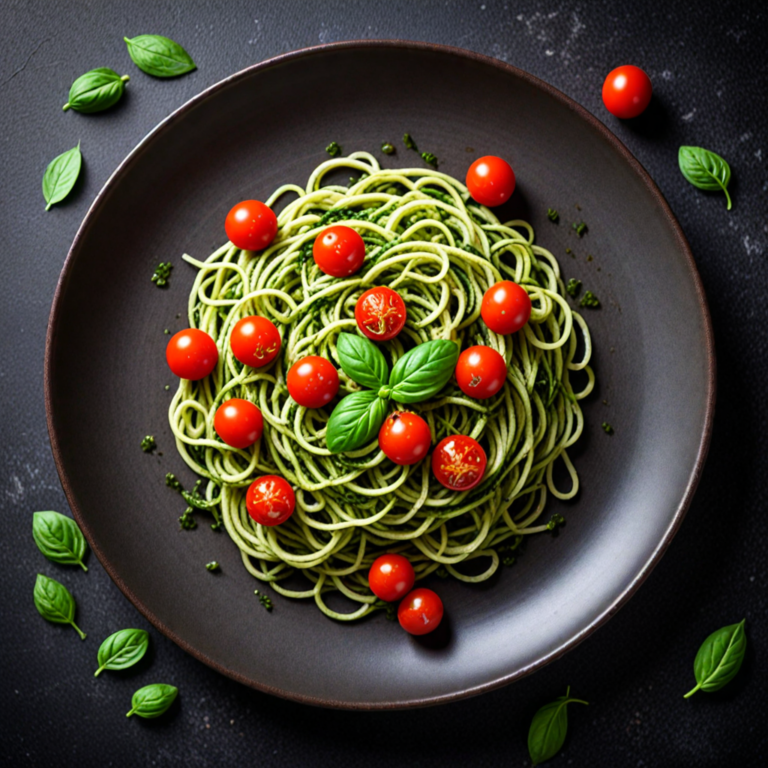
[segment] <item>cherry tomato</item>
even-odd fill
[[[286,521],[293,514],[295,507],[295,494],[289,483],[282,477],[274,475],[266,475],[256,479],[250,486],[246,494],[246,508],[251,518],[259,524],[267,526],[276,526]]]
[[[455,371],[457,382],[462,391],[470,397],[478,399],[486,399],[492,397],[500,391],[506,379],[507,369],[504,358],[495,350],[488,346],[478,345],[464,350],[459,357]]]
[[[511,281],[500,281],[489,288],[484,294],[481,305],[481,315],[488,328],[496,333],[504,335],[517,332],[527,323],[530,317],[532,307],[530,298],[524,288]]]
[[[435,476],[442,485],[450,490],[465,491],[475,487],[482,480],[487,464],[486,454],[478,442],[469,436],[455,435],[444,438],[437,446],[432,455],[432,469]]]
[[[398,619],[402,628],[412,635],[423,635],[434,631],[439,625],[443,617],[444,610],[442,601],[434,591],[426,588],[417,588],[403,599],[398,608]]]
[[[261,438],[263,431],[263,419],[260,409],[255,405],[247,400],[232,398],[219,406],[214,416],[214,428],[216,432],[226,444],[232,447],[242,449],[248,447]]]
[[[297,361],[290,369],[287,376],[287,386],[289,393],[296,403],[307,408],[319,408],[328,404],[337,394],[339,387],[339,378],[337,370],[327,359],[317,356],[308,356]]]
[[[400,411],[392,414],[386,419],[379,432],[379,447],[390,460],[399,465],[410,465],[416,463],[427,455],[432,441],[430,429],[426,421],[417,414],[407,411]]]
[[[369,572],[369,584],[372,591],[378,598],[388,602],[393,602],[400,599],[412,590],[415,580],[414,570],[408,559],[401,555],[390,553],[378,557],[373,563]]]
[[[180,378],[194,381],[204,378],[212,372],[218,362],[218,350],[214,341],[207,333],[195,328],[190,328],[178,332],[170,340],[166,349],[166,358],[171,371]]]
[[[510,198],[515,188],[515,175],[510,165],[500,157],[492,156],[484,156],[473,162],[467,173],[466,180],[466,185],[473,199],[482,205],[490,207],[501,205]]]
[[[326,274],[336,277],[347,277],[358,271],[362,265],[365,257],[365,244],[360,234],[353,229],[343,225],[336,225],[326,228],[315,240],[313,246],[313,257],[319,269]]]
[[[254,200],[247,200],[239,203],[230,210],[225,221],[225,228],[228,239],[238,248],[255,251],[266,248],[275,238],[278,228],[277,217],[271,209],[261,202]]]
[[[365,336],[375,341],[387,341],[397,336],[405,325],[407,315],[405,303],[397,292],[387,287],[380,286],[372,288],[364,292],[357,301],[355,309],[355,316],[358,327]]]
[[[271,321],[261,316],[248,316],[238,321],[231,332],[230,339],[230,346],[235,357],[238,361],[255,368],[263,367],[271,363],[279,353],[281,346],[281,339],[279,331]]]
[[[640,68],[630,65],[625,65],[617,68],[609,73],[604,82],[602,90],[603,101],[608,111],[615,116],[624,119],[637,117],[647,108],[652,96],[652,83],[647,74]]]

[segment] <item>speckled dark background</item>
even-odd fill
[[[527,766],[526,733],[531,714],[570,685],[592,705],[572,708],[568,741],[553,766],[762,766],[768,757],[766,561],[768,314],[768,128],[767,16],[762,3],[590,2],[210,2],[28,2],[5,0],[0,7],[0,291],[0,410],[1,594],[0,759],[10,765],[67,766],[428,766]],[[45,562],[31,539],[31,512],[42,508],[68,512],[49,449],[43,401],[43,349],[50,302],[70,242],[91,201],[118,163],[158,121],[199,91],[249,64],[303,46],[354,38],[397,38],[425,40],[465,47],[507,61],[548,81],[585,106],[615,131],[653,176],[678,217],[694,251],[710,302],[718,353],[718,405],[713,439],[705,474],[682,529],[655,572],[628,605],[595,635],[559,661],[508,688],[441,708],[390,713],[348,713],[313,709],[271,698],[219,676],[152,630],[151,656],[128,673],[92,678],[99,640],[121,626],[149,627],[91,556],[87,575]],[[681,699],[692,684],[692,659],[708,632],[746,616],[750,649],[739,677],[720,693]],[[635,63],[650,73],[656,94],[650,112],[630,126],[614,119],[603,109],[599,91],[606,72],[621,63]],[[184,44],[200,69],[179,80],[159,81],[141,75],[130,62],[121,37],[160,32]],[[96,66],[110,66],[133,77],[122,105],[102,115],[85,117],[60,111],[73,78]],[[726,212],[723,197],[697,192],[679,176],[676,157],[679,144],[701,144],[726,156],[733,170],[734,211]],[[82,644],[72,630],[44,623],[32,605],[32,585],[39,569],[66,583],[78,598],[78,622],[90,635]],[[48,160],[80,140],[85,150],[84,176],[71,200],[45,213],[39,182]],[[124,718],[133,689],[157,679],[180,686],[179,702],[166,717],[154,722]]]

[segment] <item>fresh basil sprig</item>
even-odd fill
[[[560,697],[553,702],[540,708],[534,716],[529,730],[528,741],[529,753],[534,766],[547,761],[560,751],[566,738],[568,724],[566,708],[569,703],[579,703],[587,706],[588,702],[570,697],[570,685],[565,696]]]
[[[126,718],[135,714],[143,718],[150,719],[158,717],[166,712],[178,695],[178,688],[167,684],[151,684],[141,688],[134,693],[132,699],[132,709],[126,714]]]
[[[331,452],[353,451],[367,444],[378,434],[387,412],[387,401],[371,390],[351,393],[343,398],[334,410],[327,424],[326,445]]]
[[[42,182],[42,189],[44,198],[47,204],[45,210],[49,210],[52,205],[65,199],[74,186],[80,173],[82,164],[82,157],[79,144],[75,147],[63,153],[52,160],[45,171]]]
[[[165,78],[178,76],[194,70],[196,66],[193,60],[181,45],[166,37],[159,35],[141,35],[131,39],[125,37],[129,55],[133,61],[141,70],[150,75],[157,77]]]
[[[120,100],[125,90],[125,83],[130,80],[128,75],[120,76],[113,70],[109,68],[97,68],[82,75],[75,80],[70,89],[68,101],[63,107],[63,112],[71,109],[83,113],[94,113],[108,109]]]
[[[685,694],[683,698],[688,698],[700,689],[709,692],[717,691],[733,679],[738,672],[745,656],[746,648],[745,619],[739,623],[724,627],[711,634],[702,644],[695,658],[694,665],[694,672],[697,684],[692,690]]]
[[[34,589],[34,603],[41,616],[48,621],[55,623],[63,623],[70,624],[79,634],[80,638],[84,640],[86,636],[74,622],[76,607],[75,599],[66,587],[57,581],[38,573]]]
[[[32,531],[35,542],[44,556],[53,562],[72,565],[80,565],[84,571],[88,570],[83,561],[87,548],[85,539],[77,524],[72,519],[54,511],[34,512]]]
[[[138,662],[145,654],[148,648],[149,636],[145,630],[139,629],[124,629],[112,634],[103,641],[99,649],[97,657],[99,667],[93,675],[97,676],[104,670],[119,670],[129,668]]]
[[[401,357],[396,364],[390,376],[391,398],[400,403],[414,403],[423,401],[435,395],[447,384],[454,372],[459,355],[459,347],[451,340],[433,340],[417,346]]]
[[[378,389],[386,384],[389,372],[386,360],[378,347],[367,339],[353,334],[341,333],[337,341],[337,351],[342,369],[354,382],[371,389]]]
[[[731,172],[729,165],[725,159],[713,152],[700,147],[686,146],[680,146],[678,160],[680,169],[685,178],[697,188],[708,191],[722,191],[726,197],[728,211],[732,206],[731,199],[727,189],[730,180]]]

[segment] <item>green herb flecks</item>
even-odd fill
[[[560,697],[555,701],[540,708],[534,716],[529,730],[528,741],[529,753],[534,766],[538,765],[548,760],[558,753],[562,747],[566,738],[568,722],[566,708],[569,703],[579,703],[587,706],[588,702],[570,697],[570,685],[565,696]]]
[[[159,35],[141,35],[131,39],[124,37],[132,61],[144,72],[155,77],[165,78],[178,76],[194,70],[196,66],[193,60],[181,45],[166,37]]]
[[[82,640],[86,640],[86,636],[74,622],[76,607],[75,599],[66,587],[57,581],[38,573],[33,594],[35,606],[42,617],[48,621],[55,623],[65,623],[71,625],[76,631]]]
[[[258,589],[253,592],[257,595],[260,603],[267,611],[272,611],[273,605],[271,598],[268,595],[262,594]]]
[[[598,299],[594,293],[588,290],[587,290],[578,305],[582,307],[593,308],[600,308],[600,303]]]
[[[326,151],[330,157],[336,157],[340,155],[342,151],[340,146],[337,142],[333,141],[326,147]]]
[[[557,210],[552,208],[548,208],[547,212],[547,216],[549,220],[555,223],[559,220],[559,214]]]
[[[384,142],[381,146],[381,150],[384,154],[389,155],[394,154],[396,150],[394,145],[388,142]]]
[[[166,712],[178,695],[178,687],[164,684],[150,684],[134,692],[132,699],[132,709],[126,714],[127,718],[135,714],[143,718],[150,719],[158,717]]]
[[[421,155],[422,160],[427,164],[435,168],[435,170],[438,166],[438,160],[436,156],[432,153],[428,152],[422,152]]]
[[[403,142],[406,148],[419,152],[418,151],[417,145],[412,137],[409,133],[405,133],[403,137]]]
[[[551,516],[549,521],[546,526],[549,531],[554,531],[560,526],[565,525],[565,519],[561,514],[556,513]]]
[[[173,268],[171,262],[162,262],[156,267],[151,279],[158,287],[167,287],[171,271]]]
[[[220,570],[220,566],[218,562],[216,561],[212,561],[208,563],[207,563],[205,567],[209,572],[212,572]]]
[[[99,112],[107,109],[119,101],[123,94],[126,82],[130,80],[128,75],[121,76],[111,68],[97,68],[82,75],[75,80],[70,89],[68,101],[63,107],[63,112],[71,109],[86,114]]]
[[[601,426],[602,426],[602,428],[606,434],[610,435],[614,434],[614,430],[612,426],[607,422],[603,422]]]
[[[435,574],[438,578],[445,579],[449,578],[450,575],[448,571],[444,566],[440,566],[440,567],[436,569]]]
[[[578,222],[573,222],[572,227],[578,236],[582,237],[587,230],[588,229],[586,223],[582,221]]]
[[[142,451],[147,452],[151,452],[157,447],[156,442],[153,436],[149,435],[143,438],[141,442],[141,447]]]
[[[46,205],[46,212],[53,205],[62,201],[70,194],[80,173],[82,165],[82,156],[79,142],[77,146],[63,153],[52,160],[47,167],[42,180],[42,190]]]
[[[181,492],[183,489],[181,484],[173,473],[167,473],[165,477],[165,484],[170,488],[179,492]]]
[[[194,530],[197,526],[197,522],[194,516],[194,508],[190,506],[186,508],[185,512],[179,517],[180,528],[183,530]]]
[[[727,202],[727,210],[731,210],[732,205],[730,196],[727,189],[730,181],[731,173],[730,167],[725,159],[713,152],[700,147],[686,146],[681,146],[679,150],[678,161],[681,172],[688,181],[697,188],[707,191],[721,191],[725,194]]]
[[[145,630],[139,629],[125,629],[114,633],[105,639],[100,646],[97,657],[99,666],[93,676],[97,676],[104,670],[120,670],[128,668],[136,664],[145,654],[148,648],[149,636]]]
[[[574,278],[570,278],[568,282],[565,289],[566,293],[575,299],[580,292],[582,284],[582,281]]]
[[[516,561],[516,557],[511,555],[509,555],[502,558],[502,564],[505,566],[509,566],[513,565]]]
[[[733,679],[741,667],[746,651],[746,636],[744,628],[745,620],[740,623],[726,626],[709,635],[701,646],[694,661],[694,673],[697,684],[692,690],[685,694],[683,698],[688,698],[700,689],[706,692],[717,691]]]
[[[84,536],[75,521],[55,511],[34,512],[32,531],[34,540],[42,554],[48,559],[59,564],[74,565],[79,565],[84,571],[88,570],[83,561],[87,550],[87,546]]]

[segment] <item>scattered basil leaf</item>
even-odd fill
[[[739,623],[727,626],[720,629],[710,635],[701,646],[695,658],[694,665],[694,672],[697,685],[683,697],[688,698],[700,689],[709,692],[717,691],[733,679],[738,672],[745,656],[746,648],[745,619]]]
[[[354,382],[371,389],[378,389],[386,384],[389,373],[387,363],[382,353],[376,345],[366,338],[348,333],[340,333],[337,340],[337,352],[342,369]]]
[[[63,153],[52,160],[45,171],[42,182],[42,189],[44,198],[47,204],[45,210],[49,210],[52,205],[65,199],[74,186],[80,173],[82,165],[82,157],[79,144],[75,147]]]
[[[681,146],[679,150],[678,161],[681,172],[688,181],[697,188],[708,191],[723,191],[727,201],[727,210],[731,210],[732,205],[730,196],[727,190],[731,174],[730,166],[722,157],[715,153],[700,147],[686,146]]]
[[[582,285],[582,281],[574,278],[570,278],[565,288],[566,293],[575,299],[580,291]]]
[[[570,698],[570,685],[565,696],[560,697],[555,701],[540,708],[534,716],[529,730],[528,741],[529,753],[534,766],[547,761],[560,751],[563,745],[567,734],[567,715],[566,708],[569,703],[578,703],[588,705],[586,701]]]
[[[167,684],[151,684],[141,688],[134,693],[132,699],[132,709],[126,714],[126,718],[135,714],[143,718],[150,719],[158,717],[167,711],[178,695],[178,688]]]
[[[76,607],[75,599],[66,587],[57,581],[38,573],[34,589],[34,603],[41,616],[48,621],[55,623],[63,623],[70,624],[79,634],[80,638],[84,640],[86,636],[74,622]]]
[[[386,416],[387,408],[387,400],[379,397],[376,392],[368,390],[349,394],[337,404],[327,424],[326,437],[327,448],[334,453],[353,451],[369,443],[377,435]]]
[[[83,561],[87,546],[84,536],[75,521],[55,511],[34,512],[32,531],[34,540],[42,554],[51,561],[62,564],[80,565],[84,571],[88,570]]]
[[[63,112],[71,109],[83,113],[94,113],[108,109],[120,100],[125,89],[125,84],[130,79],[128,75],[120,76],[113,70],[109,68],[97,68],[82,75],[75,80],[70,89],[68,101],[63,107]]]
[[[139,629],[124,629],[112,634],[103,641],[99,649],[97,657],[99,667],[93,675],[98,676],[104,669],[113,670],[119,670],[129,668],[138,662],[145,654],[148,648],[149,636],[145,630]]]
[[[196,65],[184,48],[174,41],[161,35],[141,35],[131,39],[124,37],[131,60],[144,72],[150,75],[163,78],[178,76],[196,69]]]
[[[590,308],[599,308],[600,304],[599,300],[593,292],[587,290],[579,303],[579,306]]]
[[[403,141],[406,148],[411,149],[418,152],[417,145],[412,137],[409,133],[405,133],[403,137]]]
[[[427,164],[435,168],[439,167],[438,166],[438,160],[436,156],[432,153],[428,152],[422,152],[421,155],[422,160]]]
[[[398,360],[392,371],[389,382],[391,398],[400,403],[414,403],[423,401],[438,393],[447,383],[453,374],[459,355],[458,344],[449,340],[431,340],[413,348]]]

